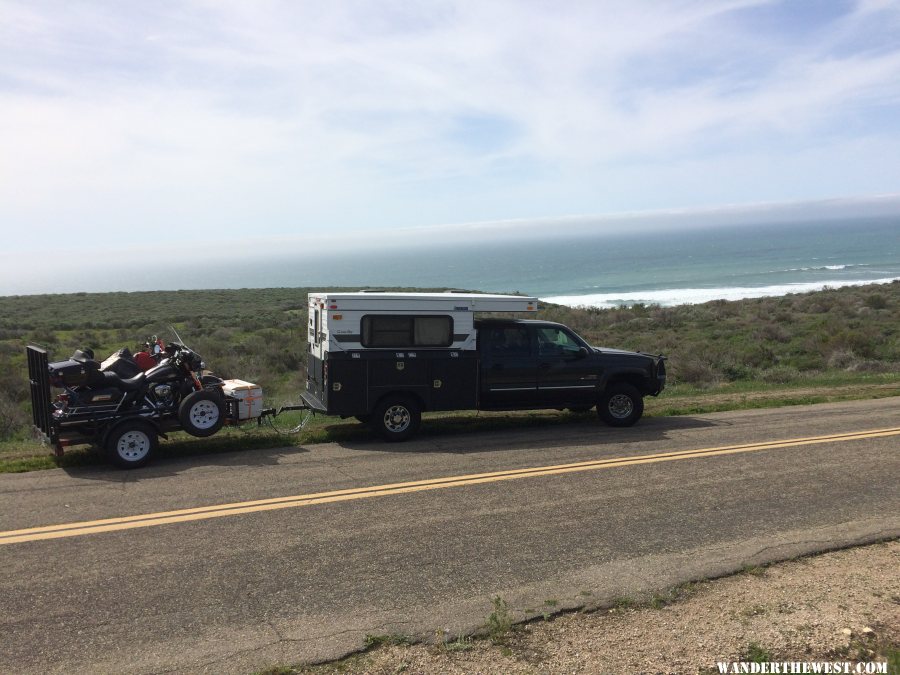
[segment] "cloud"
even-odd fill
[[[900,49],[893,39],[900,15],[897,3],[862,2],[814,21],[792,19],[793,4],[761,1],[594,2],[344,2],[326,3],[199,1],[172,4],[34,3],[0,1],[5,21],[0,28],[0,217],[9,228],[8,248],[31,246],[35,232],[96,246],[118,241],[139,247],[176,232],[186,240],[203,242],[317,234],[332,229],[365,231],[448,222],[484,221],[738,202],[805,199],[889,191],[900,161],[876,149],[895,147],[900,117]],[[759,30],[764,20],[783,31]]]

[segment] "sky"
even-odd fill
[[[27,274],[35,251],[53,257],[82,251],[261,250],[318,241],[390,247],[436,240],[448,233],[511,232],[548,222],[568,222],[599,231],[644,219],[683,227],[694,214],[795,212],[799,205],[900,209],[900,3],[890,0],[707,0],[553,2],[533,0],[303,1],[172,0],[157,2],[72,2],[0,0],[0,265],[3,274]]]

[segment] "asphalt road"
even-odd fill
[[[371,442],[243,452],[160,462],[132,473],[94,467],[0,476],[0,672],[254,672],[271,665],[324,660],[360,648],[367,633],[453,638],[484,623],[495,595],[503,596],[518,618],[576,606],[597,606],[689,580],[730,573],[746,565],[900,535],[900,397],[872,401],[644,420],[633,429],[609,429],[590,417],[566,425],[522,430],[433,435],[400,446]]]

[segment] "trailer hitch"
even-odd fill
[[[315,410],[305,404],[293,405],[283,406],[277,409],[273,408],[263,409],[257,419],[257,425],[261,427],[264,420],[272,429],[278,433],[287,435],[299,433],[303,430],[315,414]],[[281,414],[290,411],[306,411],[301,417],[300,421],[295,427],[288,429],[282,429],[277,427],[274,422],[274,419]]]

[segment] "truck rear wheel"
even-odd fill
[[[421,418],[421,413],[418,406],[409,398],[403,397],[387,396],[375,409],[371,417],[370,423],[377,432],[386,440],[390,442],[398,442],[407,440],[414,435],[420,426]]]
[[[628,427],[636,423],[642,416],[644,407],[643,398],[638,389],[629,383],[621,382],[609,385],[602,395],[597,407],[599,416],[609,425],[617,427]]]

